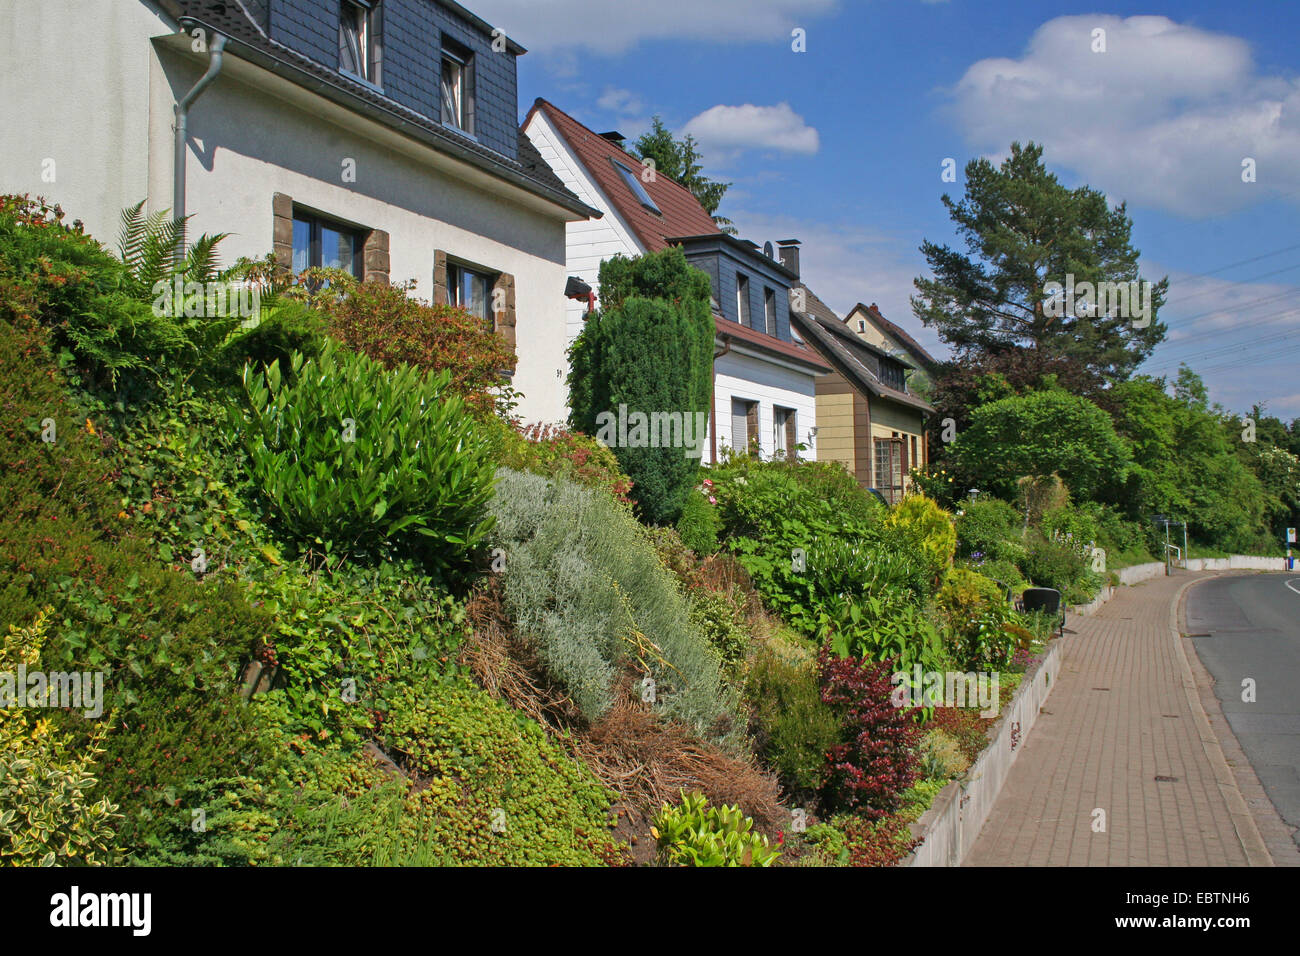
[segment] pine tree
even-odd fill
[[[676,139],[657,114],[652,121],[652,129],[640,137],[633,146],[633,153],[643,160],[650,159],[654,161],[656,173],[665,176],[689,189],[722,231],[734,235],[736,231],[732,221],[715,213],[731,184],[710,180],[702,174],[702,164],[697,141],[690,134],[680,140]]]
[[[983,158],[966,165],[966,192],[960,203],[945,195],[942,200],[967,247],[967,255],[926,240],[921,247],[935,278],[916,278],[913,311],[960,355],[977,359],[1016,348],[1031,349],[1042,361],[1064,358],[1080,362],[1098,382],[1125,380],[1164,338],[1166,327],[1157,319],[1168,285],[1167,278],[1150,286],[1150,311],[1137,316],[1140,306],[1130,301],[1127,311],[1076,301],[1072,313],[1048,284],[1115,283],[1139,283],[1138,252],[1130,243],[1132,222],[1123,203],[1112,210],[1104,194],[1088,186],[1068,190],[1044,167],[1040,145],[1012,143],[1010,156],[998,168]]]

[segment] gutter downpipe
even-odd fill
[[[223,66],[223,53],[228,37],[216,33],[209,52],[209,64],[207,70],[194,86],[175,106],[174,147],[174,182],[172,218],[181,220],[176,249],[176,262],[182,261],[185,255],[186,183],[186,154],[188,130],[188,112],[191,106],[216,79]]]
[[[716,391],[716,361],[731,351],[731,337],[721,337],[724,344],[723,350],[714,353],[714,365],[712,381],[710,408],[711,458],[711,464],[717,465],[717,440]]]

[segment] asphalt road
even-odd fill
[[[1271,801],[1289,826],[1300,827],[1300,574],[1263,574],[1212,578],[1191,588],[1185,600],[1185,626],[1200,658],[1215,679],[1215,692],[1224,714]],[[1255,702],[1243,701],[1243,681],[1249,678],[1255,681]]]

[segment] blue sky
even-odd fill
[[[1283,418],[1300,417],[1300,58],[1300,5],[1291,0],[1085,5],[1054,0],[658,0],[649,4],[603,0],[471,0],[470,7],[531,50],[520,62],[520,109],[542,95],[591,126],[637,136],[657,112],[676,132],[689,131],[703,144],[707,173],[735,183],[720,209],[753,241],[791,237],[803,239],[803,274],[814,290],[841,314],[858,301],[873,302],[942,355],[937,338],[910,314],[911,281],[926,268],[918,249],[922,240],[956,241],[939,196],[962,192],[961,169],[973,157],[1002,158],[1013,139],[1042,142],[1048,164],[1068,186],[1087,183],[1128,204],[1145,279],[1171,278],[1170,301],[1161,315],[1171,332],[1146,369],[1171,375],[1182,358],[1205,375],[1214,399],[1240,412],[1259,400]],[[944,159],[956,159],[958,183],[940,181]],[[806,30],[806,53],[793,52],[791,30]],[[1242,161],[1254,159],[1256,182],[1242,182]],[[1105,30],[1105,52],[1094,51],[1096,30]]]

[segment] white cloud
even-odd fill
[[[883,315],[909,332],[936,358],[945,358],[948,353],[933,330],[923,327],[910,308],[914,277],[926,272],[925,262],[917,249],[920,240],[862,228],[861,224],[820,221],[731,210],[723,209],[735,221],[741,236],[762,245],[765,241],[793,237],[801,240],[801,278],[841,319],[859,302],[878,305]]]
[[[1072,170],[1114,198],[1194,216],[1218,214],[1300,191],[1300,80],[1259,75],[1245,40],[1181,24],[1160,16],[1085,15],[1055,18],[1037,29],[1020,59],[991,58],[974,63],[950,92],[952,117],[971,142],[981,149],[1004,150],[1012,140],[1044,143],[1047,161]],[[1242,183],[1242,160],[1248,157],[1257,161],[1257,183]],[[1105,52],[1094,52],[1094,30],[1105,30]]]
[[[641,113],[644,107],[642,100],[630,90],[607,86],[597,101],[597,106],[606,111],[620,115],[635,115]]]
[[[675,40],[720,43],[756,41],[790,42],[790,31],[797,26],[808,27],[808,20],[834,10],[839,0],[658,0],[654,4],[584,0],[477,0],[471,5],[474,12],[530,50],[546,53],[562,49],[582,49],[604,54],[618,54],[645,40]]]
[[[751,149],[807,155],[815,154],[821,148],[818,130],[809,126],[786,102],[773,106],[759,106],[751,104],[736,106],[717,105],[696,116],[685,124],[681,134],[694,136],[701,145],[702,150],[715,165],[729,163],[741,152]]]

